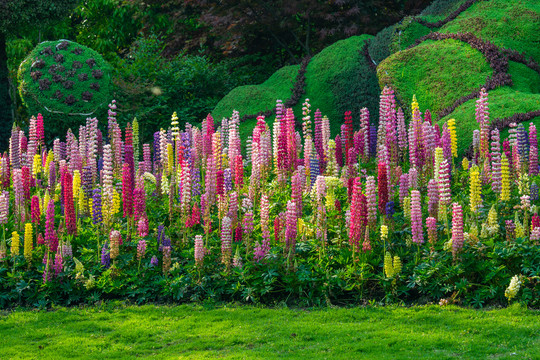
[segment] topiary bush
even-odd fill
[[[106,109],[108,103],[111,99],[112,88],[111,73],[111,66],[95,51],[82,45],[67,40],[45,41],[36,46],[19,66],[18,76],[19,84],[19,93],[30,114],[44,113],[45,121],[49,120],[46,129],[54,136],[65,132],[67,128],[75,126],[90,116],[96,116],[98,111]]]

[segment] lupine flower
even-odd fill
[[[195,238],[194,245],[195,243],[194,252],[194,256],[197,266],[201,266],[204,260],[205,251],[204,247],[203,236],[201,235],[196,235]]]
[[[421,244],[424,242],[422,225],[423,223],[422,219],[421,206],[420,192],[417,190],[413,190],[411,193],[411,224],[412,240],[414,243]]]
[[[408,195],[409,189],[409,177],[407,174],[403,174],[400,176],[399,191],[399,197],[400,203],[402,206],[403,202],[403,199]]]
[[[230,263],[232,255],[232,249],[231,245],[232,243],[232,223],[231,219],[227,216],[225,216],[222,221],[221,238],[221,242],[222,262],[228,267]]]
[[[48,204],[46,217],[45,232],[45,240],[48,246],[51,253],[57,252],[58,240],[55,233],[54,225],[55,209],[54,201],[50,200]]]
[[[137,260],[140,261],[144,257],[146,250],[146,242],[144,239],[140,239],[137,246]]]
[[[513,276],[508,287],[505,291],[505,296],[509,301],[513,299],[517,294],[519,291],[521,285],[521,281],[518,275],[514,275],[516,276]]]
[[[381,213],[384,213],[386,204],[388,201],[388,187],[387,168],[385,163],[379,163],[378,166],[378,208]]]
[[[58,277],[61,272],[62,272],[63,268],[63,260],[62,256],[60,252],[57,252],[55,255],[55,259],[53,267],[55,272],[55,277]]]
[[[480,207],[482,207],[481,190],[478,168],[476,167],[471,168],[470,175],[470,204],[471,212],[477,213]]]
[[[64,210],[66,225],[66,229],[68,234],[75,235],[77,234],[77,226],[75,216],[75,212],[73,198],[73,189],[72,178],[71,174],[68,172],[64,174],[63,181]]]
[[[349,227],[349,242],[352,247],[353,245],[353,251],[359,251],[359,243],[362,238],[364,234],[367,223],[367,213],[366,198],[363,193],[362,195],[360,178],[355,178],[354,180],[352,200],[351,203],[351,219]]]
[[[436,220],[434,217],[428,217],[426,220],[426,225],[428,233],[428,238],[432,248],[432,250],[438,239],[437,237]]]
[[[462,249],[464,240],[463,227],[463,214],[461,205],[457,203],[453,203],[453,207],[452,230],[452,252],[454,256]]]
[[[101,191],[100,189],[94,189],[93,192],[92,205],[93,219],[93,223],[94,225],[98,225],[102,223],[103,219],[102,212]]]
[[[393,201],[389,201],[386,205],[385,212],[386,210],[386,215],[388,219],[391,219],[393,215],[395,212],[394,206],[394,202]]]
[[[131,175],[131,170],[130,166],[125,162],[123,166],[122,185],[122,189],[123,211],[123,217],[129,217],[133,216],[133,185]]]
[[[33,241],[33,234],[32,223],[26,223],[25,225],[24,240],[24,256],[27,262],[30,263],[32,259]]]
[[[151,258],[150,265],[153,267],[157,266],[159,262],[158,258],[155,255]]]
[[[171,265],[171,247],[169,246],[164,246],[163,249],[163,259],[162,266],[163,274],[166,275],[167,275],[170,269]]]
[[[119,255],[119,248],[121,241],[121,237],[120,232],[116,230],[112,230],[109,237],[110,249],[110,257],[112,260],[116,259]]]
[[[286,245],[286,253],[290,253],[290,252],[294,253],[296,243],[297,231],[298,224],[297,219],[296,204],[290,199],[287,204],[286,221],[286,229],[285,233]]]
[[[106,268],[108,268],[110,265],[110,255],[107,242],[105,242],[102,247],[101,256],[101,265],[102,265]]]
[[[148,223],[148,219],[145,217],[144,217],[140,219],[139,220],[137,224],[137,231],[139,236],[141,237],[145,237],[147,236],[149,232]]]

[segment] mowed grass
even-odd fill
[[[268,309],[249,307],[223,307],[215,309],[205,309],[201,306],[187,305],[173,307],[147,305],[142,307],[63,309],[52,311],[20,311],[4,314],[0,319],[0,359],[52,359],[71,358],[94,359],[124,358],[185,359],[430,359],[540,359],[540,317],[538,312],[515,306],[500,310],[484,311],[465,309],[451,306],[444,308],[436,306],[406,308],[400,307],[371,307],[312,310]]]

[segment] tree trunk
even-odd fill
[[[13,120],[12,115],[11,100],[9,92],[9,81],[8,77],[9,75],[7,63],[6,38],[4,33],[0,32],[0,153],[7,149]]]

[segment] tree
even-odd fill
[[[69,14],[77,4],[78,0],[20,0],[14,1],[0,0],[0,149],[6,149],[13,118],[13,114],[12,103],[9,92],[9,80],[7,62],[6,42],[8,37],[17,34],[22,34],[29,29],[44,28],[50,25]]]

